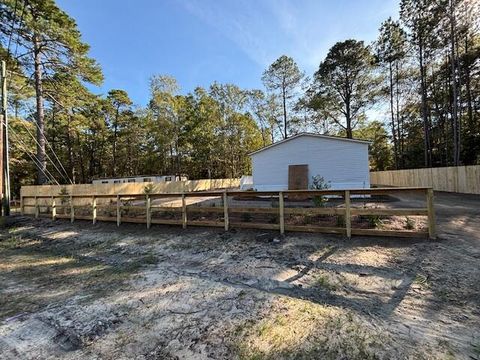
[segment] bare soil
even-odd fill
[[[0,233],[0,359],[9,359],[355,359],[480,359],[480,196],[440,194],[436,195],[439,236],[438,241],[357,237],[348,240],[334,235],[289,234],[283,239],[276,232],[242,231],[224,232],[218,229],[153,226],[149,231],[142,225],[102,223],[55,221],[14,216]]]

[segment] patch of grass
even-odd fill
[[[273,215],[270,215],[269,222],[271,224],[277,224],[279,221],[279,216],[275,214],[271,214]]]
[[[438,341],[438,345],[443,349],[445,350],[445,359],[456,359],[455,353],[451,345],[448,341],[443,339],[439,339]]]
[[[330,291],[334,291],[337,289],[337,285],[331,282],[329,278],[325,275],[320,275],[315,278],[315,285],[323,288]]]
[[[416,274],[415,278],[414,278],[413,282],[421,286],[422,287],[428,288],[429,286],[430,285],[428,280],[428,276],[423,274]]]
[[[471,345],[472,351],[476,356],[476,357],[480,358],[480,342],[478,343],[472,343]]]
[[[412,219],[407,216],[405,220],[405,229],[409,230],[413,230],[415,227],[415,223]]]
[[[157,264],[158,262],[158,256],[157,256],[154,254],[148,254],[143,257],[142,260],[145,264]]]
[[[0,248],[2,248],[5,250],[10,249],[14,249],[19,247],[19,246],[22,242],[22,238],[21,236],[13,235],[2,241],[0,241]]]
[[[336,216],[336,226],[339,227],[344,227],[345,225],[345,217],[341,215],[337,215],[339,216]]]
[[[358,318],[351,312],[339,308],[317,304],[302,300],[287,298],[280,298],[272,308],[269,315],[257,322],[250,321],[236,328],[233,348],[239,359],[373,359],[380,358],[380,350],[386,341],[386,336],[376,331],[362,320]]]
[[[246,212],[241,214],[241,218],[242,222],[251,222],[252,220],[252,215],[250,213],[246,213]]]

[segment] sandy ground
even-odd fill
[[[261,359],[300,358],[337,359],[390,359],[394,358],[427,359],[480,359],[480,196],[436,194],[439,241],[355,237],[349,241],[338,236],[290,234],[281,240],[275,232],[243,231],[225,233],[218,229],[154,226],[148,231],[141,225],[99,223],[40,220],[19,216],[11,218],[9,227],[0,231],[0,359]]]

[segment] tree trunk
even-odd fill
[[[114,132],[113,151],[113,164],[112,168],[113,176],[114,178],[116,176],[117,158],[117,153],[116,155],[117,150],[117,146],[118,126],[118,122],[119,110],[119,106],[117,106],[115,118],[114,123]]]
[[[286,92],[285,85],[282,90],[283,104],[283,108],[284,126],[284,138],[285,140],[288,136],[287,129],[287,118],[286,99]]]
[[[454,146],[453,147],[453,162],[454,166],[458,166],[460,162],[460,146],[459,135],[458,112],[458,98],[457,93],[456,70],[455,43],[455,18],[453,1],[451,0],[449,6],[450,12],[449,16],[450,20],[450,58],[451,68],[452,90],[452,111],[453,133]]]
[[[473,110],[472,101],[471,78],[470,64],[468,61],[465,67],[465,83],[466,91],[467,111],[468,123],[471,128],[475,127],[474,126]],[[468,54],[469,48],[468,39],[466,36],[465,41],[465,54]]]
[[[345,110],[346,130],[346,134],[347,138],[352,139],[353,137],[351,123],[352,119],[351,118],[350,99],[350,95],[348,93],[345,98]]]
[[[395,93],[396,101],[396,109],[397,131],[398,134],[397,139],[399,143],[398,148],[399,146],[399,156],[402,168],[406,167],[405,166],[404,157],[404,137],[403,130],[404,132],[403,118],[400,117],[400,97],[399,82],[400,84],[399,75],[399,63],[397,59],[395,66],[395,77],[396,89]]]
[[[43,88],[42,79],[41,60],[40,37],[38,34],[34,34],[33,40],[34,50],[34,75],[35,81],[36,103],[37,140],[37,161],[38,165],[37,174],[37,183],[41,185],[47,183],[46,172],[46,160],[45,139],[45,135],[44,131],[45,127],[45,120],[43,98]]]
[[[390,103],[391,117],[392,137],[394,148],[395,169],[398,169],[398,144],[396,131],[395,124],[394,103],[394,97],[393,90],[394,92],[393,75],[392,63],[390,60],[389,65],[389,71],[390,93]]]
[[[69,114],[68,115],[68,119],[66,133],[67,148],[68,152],[68,157],[70,172],[70,173],[73,179],[74,175],[74,166],[73,153],[73,149],[71,135],[71,129],[70,127],[71,123],[71,119],[73,115]]]
[[[427,106],[426,78],[424,63],[423,44],[421,39],[419,45],[419,62],[421,81],[421,110],[423,122],[424,138],[424,163],[425,167],[429,167],[430,165],[429,157],[430,151],[429,130],[429,126]]]

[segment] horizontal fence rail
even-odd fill
[[[119,226],[123,223],[143,223],[149,228],[154,224],[181,225],[184,229],[188,226],[205,226],[222,227],[227,231],[232,228],[247,228],[277,230],[283,235],[286,231],[315,232],[341,234],[349,238],[353,235],[412,237],[423,237],[436,238],[433,189],[424,187],[414,188],[384,188],[337,190],[242,191],[213,191],[166,193],[132,194],[87,194],[23,195],[20,200],[20,210],[23,215],[47,216],[53,219],[68,218],[72,223],[76,220],[90,220],[94,224],[98,221],[114,221]],[[382,226],[377,226],[384,218],[393,223],[405,218],[407,230]],[[384,203],[388,206],[393,196],[401,197],[407,194],[414,196],[413,200],[400,201],[400,207],[378,207]],[[426,229],[416,229],[409,223],[412,217],[426,218]],[[410,207],[419,203],[425,204],[420,207]]]

